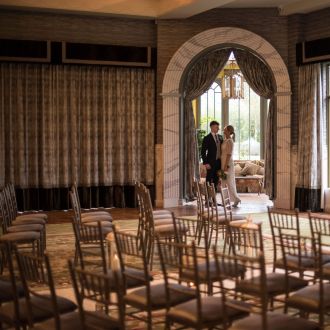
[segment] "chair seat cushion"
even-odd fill
[[[77,312],[70,312],[72,313],[68,313],[61,315],[60,316],[60,320],[61,330],[66,330],[81,329],[82,327],[79,313]],[[56,319],[52,318],[48,320],[41,323],[34,324],[33,329],[34,330],[57,330],[55,320]]]
[[[112,232],[112,224],[109,222],[101,222],[101,226],[102,234],[105,235],[110,234],[108,233]],[[98,222],[89,222],[87,223],[82,224],[87,227],[98,227]]]
[[[125,274],[127,274],[126,279],[126,285],[128,288],[132,288],[140,286],[143,286],[145,283],[144,276],[145,278],[144,270],[140,269],[133,268],[129,267],[125,267]],[[153,278],[150,274],[148,280],[153,282]],[[113,276],[113,272],[112,273],[111,271],[110,276]]]
[[[298,256],[297,256],[290,255],[286,256],[287,263],[287,267],[292,270],[299,270],[299,260]],[[301,257],[301,266],[305,268],[312,268],[315,262],[315,258],[311,255],[310,257]],[[285,268],[284,260],[283,259],[279,259],[275,261],[275,267],[280,268]]]
[[[11,281],[10,280],[3,277],[1,277],[0,280],[0,304],[4,302],[7,302],[13,300],[12,287]],[[24,290],[21,284],[17,284],[16,282],[17,294],[19,297],[23,297],[24,294]]]
[[[328,262],[324,264],[323,267],[323,278],[330,280],[330,262]],[[319,272],[316,272],[315,275],[318,276],[319,276]]]
[[[172,219],[172,213],[170,212],[154,213],[157,211],[154,211],[152,212],[154,220],[157,219]]]
[[[171,291],[171,303],[170,301],[171,306],[184,302],[193,298],[195,294],[195,290],[191,288],[182,285],[171,283],[169,287]],[[150,286],[150,301],[152,309],[158,309],[166,307],[166,298],[165,283],[153,285]],[[124,298],[125,302],[132,306],[137,307],[143,309],[147,309],[147,289],[144,287],[135,290],[127,294]]]
[[[85,319],[85,324],[87,324],[87,329],[91,329],[114,330],[123,330],[124,328],[119,324],[118,320],[113,317],[108,315],[101,311],[97,311],[93,312],[89,311],[85,311],[84,313]]]
[[[102,215],[113,218],[109,212],[105,211],[91,210],[93,211],[81,212],[81,218],[87,217],[90,216],[104,216]]]
[[[117,330],[121,329],[116,319],[114,319],[101,312],[91,312],[87,311],[89,312],[85,312],[85,323],[88,329],[88,324],[92,324],[94,329]],[[74,329],[78,330],[83,328],[81,323],[80,316],[78,312],[74,312],[61,315],[60,316],[61,330],[74,330]],[[44,322],[34,325],[33,330],[57,330],[56,325],[54,319],[51,319]]]
[[[21,225],[34,224],[38,224],[45,225],[46,223],[46,221],[45,220],[41,218],[25,219],[17,219],[17,218],[13,221],[12,222],[11,226]]]
[[[314,284],[301,289],[296,292],[288,298],[287,302],[288,306],[304,310],[305,311],[317,312],[321,309],[320,302],[320,284]],[[330,284],[324,284],[323,291],[324,289],[324,302],[325,308],[330,308]]]
[[[286,329],[295,330],[316,330],[320,329],[319,325],[316,323],[305,319],[299,318],[285,314],[271,312],[267,312],[267,330],[282,330]],[[263,329],[262,324],[262,319],[261,315],[251,314],[250,316],[234,322],[229,329],[232,330],[259,330]]]
[[[208,281],[218,281],[219,277],[215,259],[211,259],[207,264],[207,261],[199,263],[198,265],[199,277],[200,281],[204,283]],[[232,264],[220,262],[219,264],[220,272],[225,276],[231,277],[235,277],[235,276],[239,277],[243,276],[245,272],[245,268],[241,265],[237,265],[237,269],[234,264]],[[194,282],[195,276],[195,271],[188,269],[183,269],[181,279],[186,281],[186,280]]]
[[[173,224],[172,222],[172,224],[160,225],[155,226],[154,229],[156,235],[165,236],[173,236],[175,232],[175,230]]]
[[[37,231],[39,232],[44,230],[44,226],[39,224],[23,224],[25,225],[20,225],[12,226],[8,227],[7,230],[8,233],[20,232],[29,231]]]
[[[26,232],[21,232],[4,234],[0,236],[0,241],[5,242],[18,242],[22,243],[23,242],[27,242],[32,240],[36,240],[40,239],[40,233],[32,231],[24,231]]]
[[[157,226],[165,225],[169,225],[173,227],[173,220],[174,219],[166,217],[168,218],[154,218],[154,225]]]
[[[106,215],[100,215],[86,214],[86,216],[82,217],[81,215],[81,221],[82,223],[95,222],[112,222],[112,216],[111,218],[110,214]]]
[[[226,219],[226,216],[222,215],[217,217],[212,217],[211,220],[213,222],[225,223],[225,222],[230,220],[230,219],[229,215]],[[244,215],[232,215],[231,221],[237,221],[246,220],[246,216]]]
[[[42,213],[31,213],[29,214],[18,214],[16,217],[17,220],[32,219],[42,219],[46,221],[47,221],[48,216],[46,214]]]
[[[272,296],[282,294],[286,292],[286,275],[277,273],[270,273],[266,275],[266,283],[267,293]],[[251,279],[243,280],[237,285],[237,290],[244,293],[254,295],[260,295],[260,277],[258,276]],[[298,290],[308,285],[308,281],[292,276],[288,276],[288,290],[289,292]]]
[[[187,325],[192,327],[196,326],[199,321],[198,316],[198,310],[197,299],[194,299],[175,306],[170,309],[167,315],[170,320],[178,323]],[[221,297],[215,297],[210,296],[201,298],[201,323],[205,325],[212,324],[218,324],[223,322],[224,311]],[[229,320],[240,318],[248,315],[248,313],[227,306],[226,311],[226,315]]]
[[[158,210],[153,210],[153,215],[156,216],[164,215],[168,217],[170,216],[171,218],[171,213],[172,215],[171,211],[162,209]]]
[[[53,316],[52,308],[52,304],[50,296],[44,295],[50,299],[47,299],[35,297],[31,297],[32,306],[32,319],[36,322],[45,320]],[[72,312],[77,308],[76,304],[70,300],[63,297],[57,296],[57,303],[60,314]],[[0,311],[1,317],[5,319],[12,320],[15,316],[14,307],[14,303],[10,302],[0,306]],[[28,314],[26,302],[25,298],[19,300],[19,312],[20,310],[19,320],[24,323],[28,322]],[[38,308],[35,306],[43,306],[43,309]]]

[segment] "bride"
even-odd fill
[[[233,157],[232,156],[233,154],[235,137],[234,126],[229,125],[224,128],[224,135],[225,139],[221,146],[221,167],[222,171],[226,174],[226,179],[222,179],[222,184],[227,184],[231,200],[234,201],[233,207],[237,207],[241,201],[237,193],[236,188],[235,177]]]

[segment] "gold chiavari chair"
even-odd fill
[[[218,270],[223,302],[224,306],[244,311],[250,315],[232,323],[227,318],[225,328],[232,330],[276,330],[289,328],[294,329],[314,330],[319,329],[318,324],[305,319],[278,312],[268,311],[268,303],[265,259],[263,253],[260,253],[259,256],[250,256],[219,252],[214,249],[214,253]],[[246,281],[252,279],[258,279],[253,282],[258,295],[253,296],[253,300],[250,300],[248,295],[240,291]],[[232,269],[238,271],[239,268],[245,268],[245,277],[241,278],[236,276],[230,278],[229,274]]]

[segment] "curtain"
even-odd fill
[[[325,91],[322,81],[321,68],[321,64],[313,64],[299,67],[298,97],[299,115],[299,136],[297,166],[298,170],[298,177],[295,195],[295,206],[302,211],[310,210],[314,211],[318,211],[322,208],[321,197],[323,194],[322,185],[324,181],[323,177],[326,173],[326,163],[327,158],[326,151],[326,134],[325,130],[326,122],[324,96]]]
[[[24,189],[33,189],[37,188],[48,189],[69,187],[73,182],[82,187],[107,187],[132,185],[136,179],[150,185],[154,184],[154,130],[155,74],[153,69],[88,66],[1,63],[0,68],[0,126],[1,136],[0,149],[1,153],[0,186],[12,181],[15,186]]]
[[[234,55],[241,70],[247,82],[254,91],[254,92],[260,96],[270,100],[268,112],[265,139],[265,175],[264,184],[266,192],[270,199],[274,199],[276,197],[275,184],[275,158],[276,135],[275,123],[276,115],[275,117],[274,95],[275,89],[272,78],[271,72],[267,66],[258,58],[251,53],[245,50],[235,49],[234,51]]]
[[[192,100],[200,96],[208,90],[228,60],[231,50],[229,49],[222,49],[211,52],[204,56],[193,65],[187,76],[184,94],[184,116],[185,120],[184,127],[184,134],[185,184],[184,194],[186,199],[191,199],[194,197],[193,188],[193,181],[195,177],[198,177],[199,169],[199,159],[195,123],[192,106]]]

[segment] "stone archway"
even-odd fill
[[[290,209],[291,205],[290,153],[291,113],[291,89],[289,75],[285,64],[276,49],[268,42],[257,34],[244,29],[229,27],[222,27],[208,30],[207,30],[193,37],[182,45],[172,58],[165,73],[162,90],[163,104],[163,207],[169,207],[178,205],[179,201],[180,176],[179,153],[179,121],[181,96],[180,93],[180,83],[186,68],[193,58],[197,56],[208,48],[223,44],[228,44],[242,46],[252,51],[265,61],[271,69],[275,78],[276,88],[275,98],[277,122],[277,142],[276,151],[277,157],[275,165],[276,175],[276,185],[277,197],[275,201],[275,206],[279,208]]]

